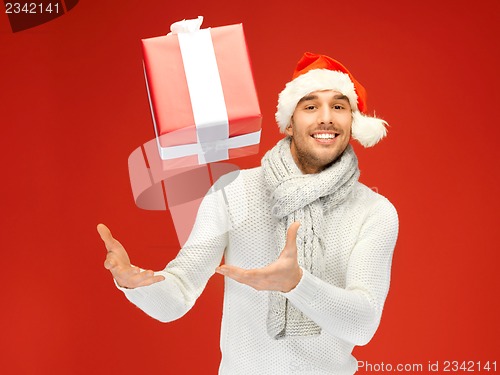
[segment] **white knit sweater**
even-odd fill
[[[325,214],[324,238],[326,251],[324,281],[304,271],[302,279],[294,289],[284,295],[323,329],[319,336],[274,340],[267,333],[268,292],[257,291],[226,277],[221,334],[221,347],[222,357],[219,374],[231,375],[328,374],[354,374],[358,365],[351,353],[354,346],[367,344],[377,329],[389,286],[392,255],[398,232],[397,212],[389,201],[360,183],[356,183],[348,199],[340,206]],[[248,269],[263,267],[274,261],[273,245],[275,223],[270,213],[269,198],[261,167],[237,172],[239,176],[227,186],[208,194],[201,204],[195,224],[189,239],[176,258],[160,273],[166,280],[149,286],[130,290],[122,289],[129,300],[151,316],[163,322],[172,321],[184,315],[193,305],[224,256],[226,263]]]

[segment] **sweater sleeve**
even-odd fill
[[[347,268],[345,288],[341,288],[323,281],[304,270],[302,278],[297,286],[289,292],[284,294],[292,304],[308,316],[327,332],[334,336],[356,345],[364,345],[370,341],[379,325],[383,307],[389,288],[392,257],[398,233],[398,219],[396,210],[388,200],[384,199],[373,207],[362,227],[357,241],[352,251]]]
[[[227,241],[228,217],[221,191],[207,193],[200,206],[193,229],[187,241],[174,260],[169,263],[164,270],[154,274],[164,275],[165,280],[148,286],[132,289],[120,288],[124,293],[127,299],[153,318],[163,322],[173,321],[183,316],[193,305],[205,287],[209,279],[214,273],[216,267],[220,264]]]

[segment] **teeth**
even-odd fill
[[[314,134],[313,137],[317,139],[331,139],[335,138],[336,134]]]

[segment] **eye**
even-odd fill
[[[313,110],[317,107],[313,105],[308,105],[304,107],[306,108],[304,109],[309,110]]]
[[[339,110],[344,109],[344,106],[339,104],[335,104],[333,107],[334,109]]]

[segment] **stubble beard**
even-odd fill
[[[298,147],[296,142],[294,140],[293,136],[291,136],[291,147],[294,147],[295,151],[294,160],[300,170],[304,173],[318,173],[334,164],[342,155],[348,147],[348,142],[343,149],[337,152],[332,156],[332,160],[324,160],[323,158],[319,157],[313,152],[307,150],[307,148]],[[317,172],[308,172],[313,170]]]

